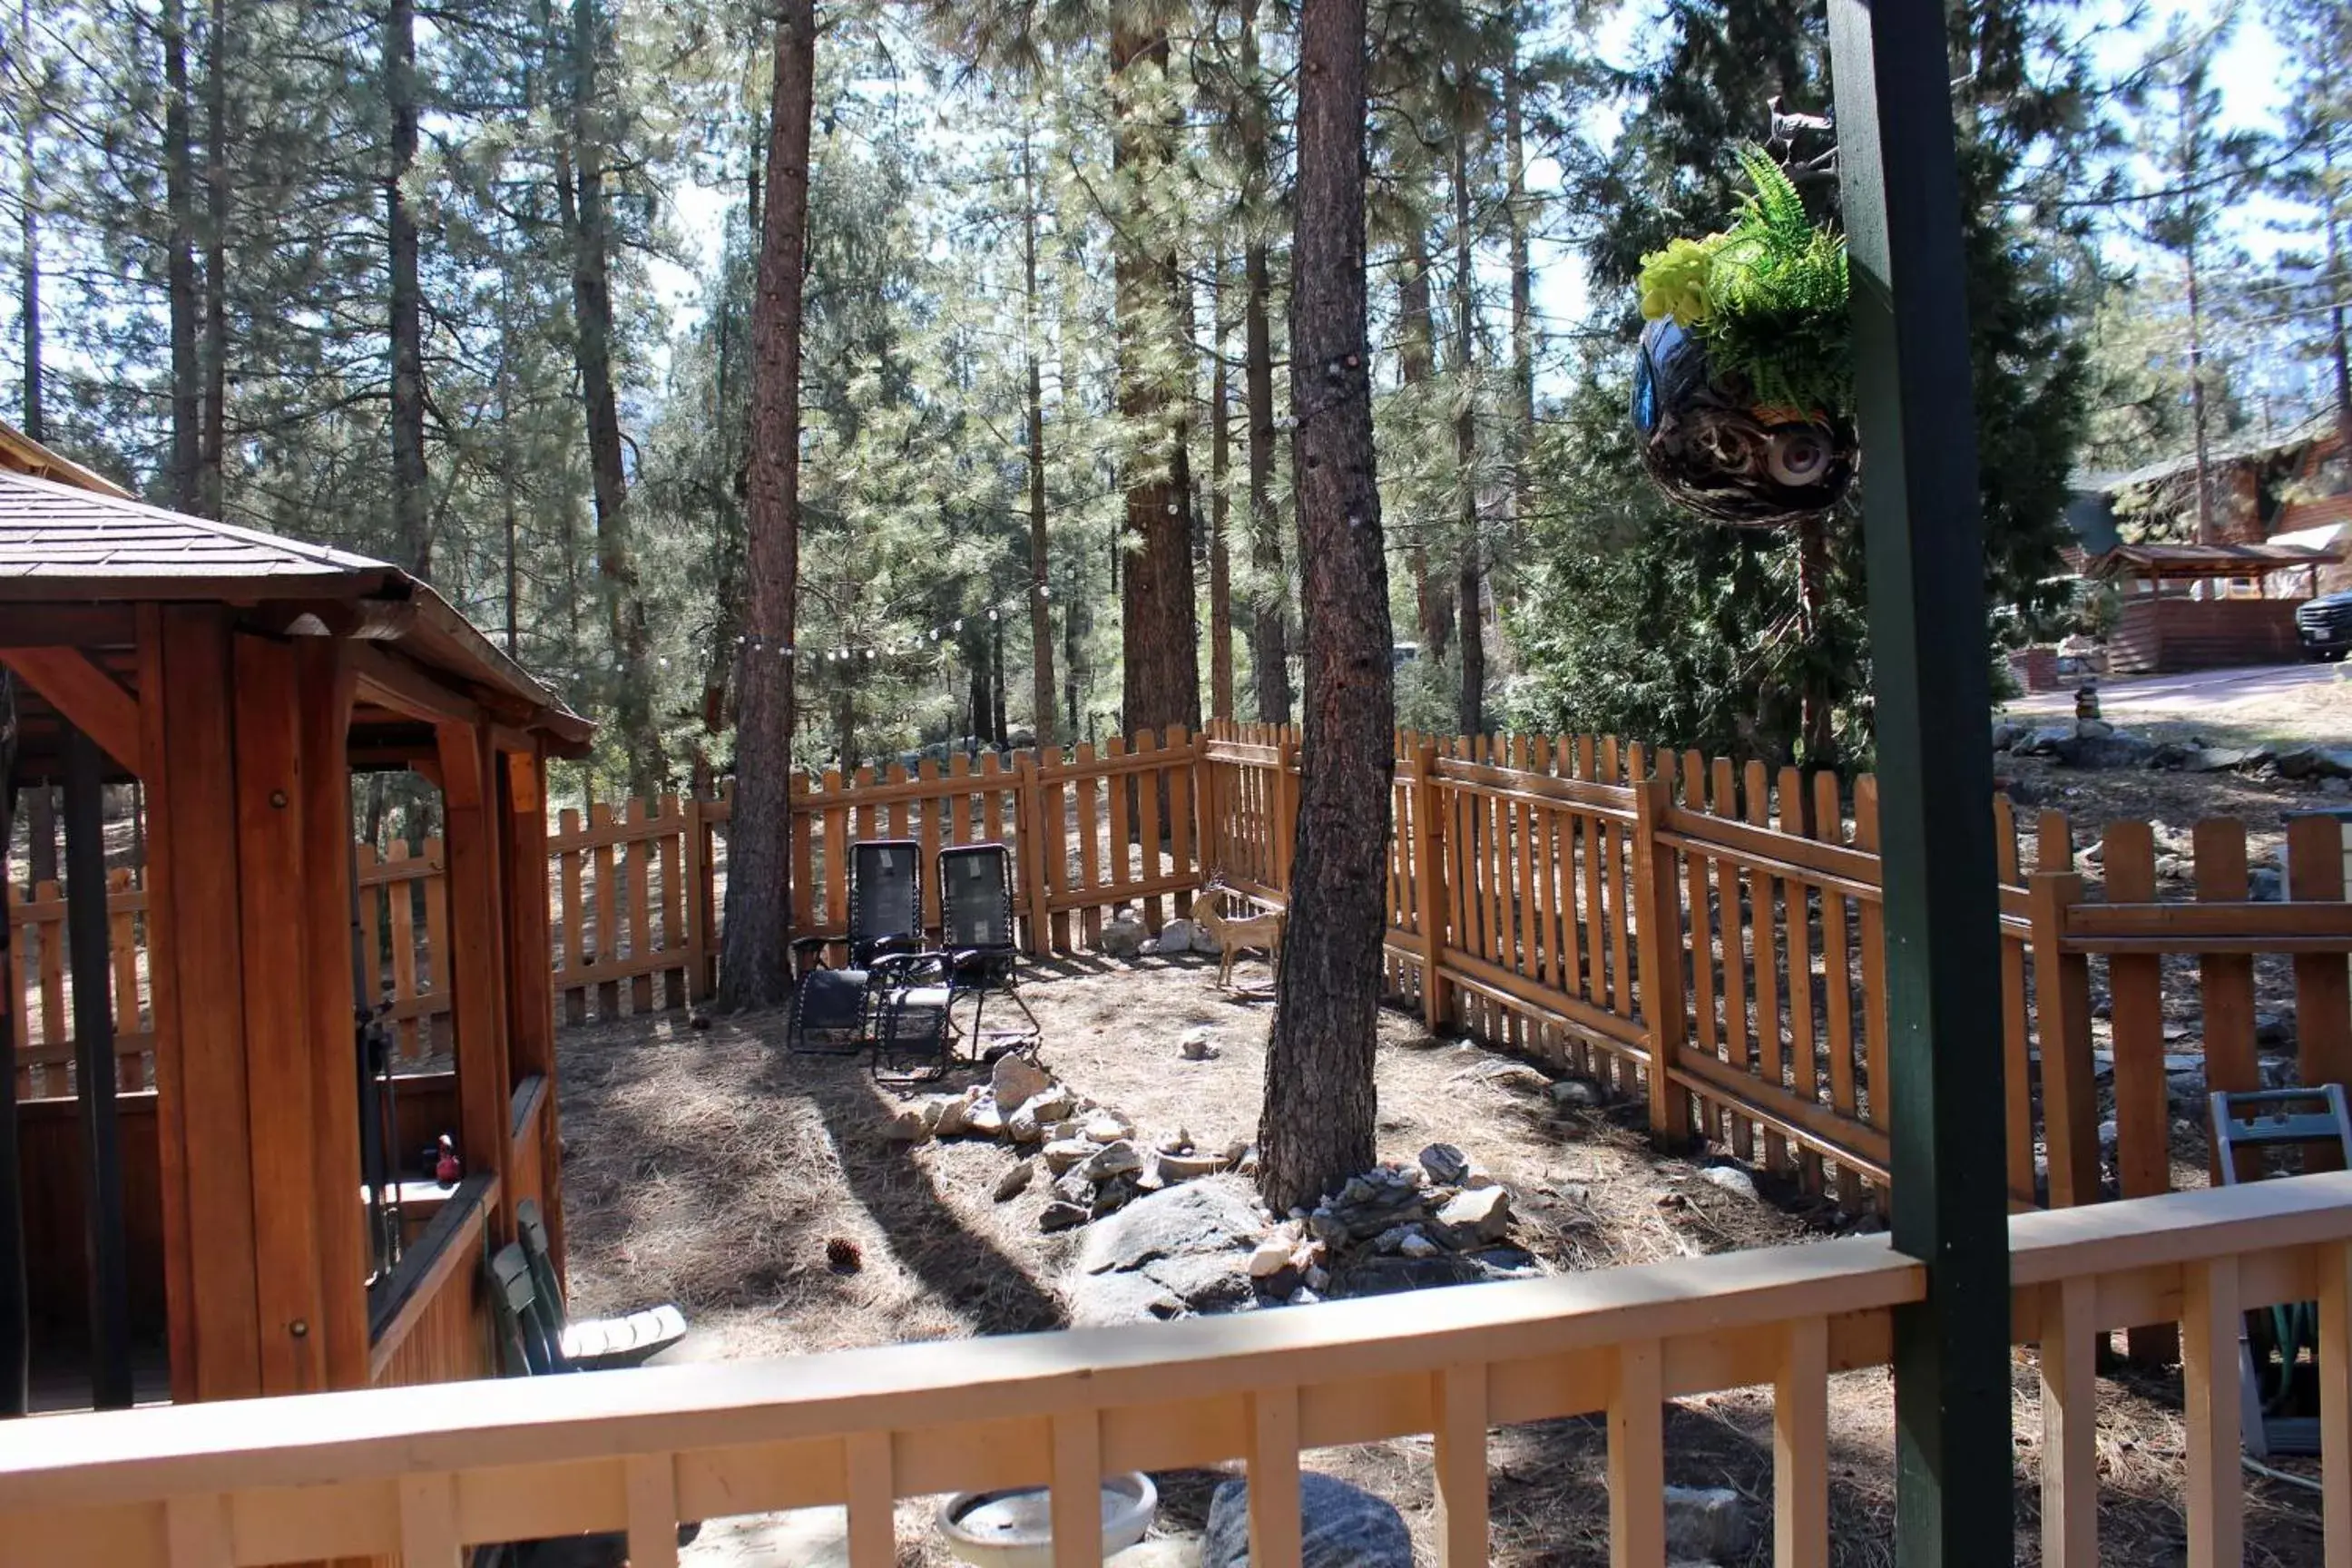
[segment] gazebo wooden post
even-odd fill
[[[300,710],[293,648],[282,641],[240,633],[233,640],[238,921],[242,930],[247,1143],[262,1393],[311,1392],[326,1386],[317,1333],[323,1308],[316,1187],[320,1175],[312,1116],[317,1056],[310,996],[309,942],[286,940],[305,931],[310,908],[303,858]],[[355,1183],[348,1175],[341,1184],[347,1196]]]
[[[7,892],[5,868],[0,867],[0,1418],[23,1416],[29,1408],[29,1323],[19,1155],[15,1052],[15,1013],[18,1001],[11,944],[11,924],[5,912]],[[7,844],[12,826],[16,726],[13,679],[0,670],[0,844]]]
[[[352,868],[348,733],[355,681],[341,639],[308,637],[295,645],[299,724],[304,950],[310,1040],[314,1064],[311,1112],[320,1315],[312,1331],[327,1388],[364,1387],[370,1350],[363,1284],[370,1265],[362,1209],[353,1199],[361,1171],[352,910]]]
[[[478,723],[445,720],[435,727],[446,814],[445,846],[454,994],[452,1007],[463,1161],[470,1173],[493,1172],[499,1175],[499,1237],[513,1237],[514,1184],[509,1174],[512,1079],[506,1055],[506,939],[501,931],[500,858],[490,743],[486,728]]]
[[[558,1142],[553,1134],[556,1070],[548,895],[548,861],[543,751],[536,742],[520,737],[515,749],[501,751],[498,798],[499,838],[505,853],[504,880],[510,1074],[516,1081],[536,1073],[547,1085],[541,1110],[542,1165],[537,1186],[542,1194],[557,1192]],[[550,1247],[560,1273],[564,1258],[560,1205],[541,1205],[550,1230]]]
[[[230,622],[224,605],[148,605],[139,613],[139,669],[149,834],[151,994],[155,1019],[159,1150],[173,1399],[176,1402],[249,1396],[261,1392],[257,1298],[243,1042],[244,1015],[236,835],[224,829],[237,819],[232,755]]]

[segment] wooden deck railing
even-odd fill
[[[1043,1484],[1053,1488],[1054,1562],[1072,1568],[1101,1562],[1097,1483],[1106,1474],[1241,1463],[1250,1478],[1252,1563],[1290,1568],[1300,1561],[1298,1479],[1305,1450],[1430,1434],[1441,1563],[1455,1568],[1489,1562],[1488,1451],[1495,1429],[1582,1414],[1605,1415],[1612,1562],[1632,1568],[1663,1568],[1665,1403],[1713,1391],[1764,1384],[1773,1392],[1775,1562],[1801,1568],[1829,1561],[1828,1374],[1889,1360],[1893,1310],[1922,1295],[1923,1271],[1880,1237],[1858,1237],[1531,1281],[1424,1292],[1402,1318],[1392,1300],[1367,1300],[1160,1325],[847,1352],[810,1357],[58,1417],[0,1428],[0,1566],[100,1561],[117,1568],[203,1568],[373,1555],[446,1568],[468,1544],[623,1531],[636,1568],[676,1563],[678,1521],[845,1504],[852,1568],[896,1563],[895,1500],[953,1490]],[[2315,1297],[2325,1345],[2352,1343],[2352,1174],[2340,1173],[2016,1217],[2011,1223],[2012,1336],[2041,1345],[2041,1562],[2091,1568],[2098,1549],[2095,1340],[2116,1324],[2174,1320],[2184,1336],[2185,1526],[2191,1563],[2238,1563],[2244,1532],[2235,1346],[2241,1310]],[[2336,1352],[2320,1362],[2326,1560],[2352,1554],[2352,1370]]]
[[[1887,1172],[1885,963],[1880,910],[1876,785],[1580,736],[1433,739],[1400,734],[1389,864],[1389,989],[1436,1028],[1461,1028],[1598,1078],[1646,1102],[1654,1127],[1670,1138],[1701,1131],[1738,1154],[1846,1203],[1874,1201]],[[2001,1034],[1979,1047],[2006,1087],[2008,1187],[2016,1205],[2090,1203],[2113,1184],[2126,1196],[2161,1192],[2172,1183],[2163,982],[2194,978],[2211,1088],[2256,1088],[2256,965],[2285,976],[2302,1082],[2352,1081],[2352,925],[2337,833],[2319,819],[2294,824],[2287,847],[2289,904],[2252,899],[2245,829],[2228,820],[2198,824],[2189,855],[2168,864],[2148,823],[2109,823],[2097,847],[2098,899],[2086,874],[2092,847],[2054,810],[2022,823],[2006,797],[1994,800],[2002,950]],[[846,926],[848,846],[882,836],[939,846],[996,839],[1013,848],[1022,940],[1039,956],[1090,947],[1110,911],[1132,906],[1154,930],[1213,877],[1273,903],[1284,901],[1299,790],[1297,732],[1223,724],[1072,752],[839,772],[794,784],[793,839],[797,934],[835,933]],[[700,1001],[715,989],[729,798],[565,810],[551,839],[551,959],[561,1015],[572,1023]],[[429,841],[360,857],[365,982],[391,999],[409,1060],[429,1055],[448,1005],[440,846]],[[21,1090],[55,1094],[68,1083],[61,902],[49,887],[11,910],[18,938]],[[113,889],[122,1083],[144,1081],[135,1056],[151,1045],[134,1008],[139,889]],[[2093,1000],[2103,987],[2112,1006],[2100,1041]],[[2114,1152],[2103,1155],[2100,1125],[2113,1116]],[[2163,898],[2167,879],[2196,897]]]

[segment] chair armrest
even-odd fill
[[[869,960],[866,970],[869,987],[911,984],[918,975],[928,970],[944,973],[949,963],[948,954],[934,951],[884,954]]]

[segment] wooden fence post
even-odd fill
[[[1020,805],[1015,816],[1024,842],[1019,858],[1024,874],[1029,928],[1028,953],[1036,958],[1049,957],[1051,947],[1050,917],[1050,888],[1046,875],[1047,834],[1045,820],[1045,797],[1039,762],[1034,753],[1017,754],[1016,795]]]
[[[1669,1148],[1686,1144],[1690,1137],[1689,1097],[1673,1081],[1685,1031],[1683,940],[1679,881],[1673,850],[1658,841],[1664,812],[1672,805],[1672,784],[1667,778],[1639,767],[1633,784],[1636,808],[1633,889],[1639,952],[1642,1011],[1647,1026],[1649,1119],[1654,1141]]]
[[[1435,774],[1437,752],[1434,743],[1423,739],[1415,746],[1409,768],[1412,784],[1412,829],[1416,929],[1422,950],[1422,994],[1425,1026],[1435,1034],[1451,1016],[1451,988],[1444,976],[1446,911],[1450,906],[1443,892],[1442,805]]]
[[[687,999],[690,1007],[708,999],[713,992],[713,976],[709,967],[716,950],[704,895],[706,868],[704,803],[698,795],[690,795],[684,804],[682,846],[684,890],[686,898]]]
[[[1297,827],[1297,791],[1289,771],[1297,752],[1297,742],[1289,726],[1276,730],[1274,739],[1276,754],[1271,783],[1274,811],[1270,860],[1275,882],[1286,900],[1289,896]]]
[[[2049,1154],[2049,1207],[2069,1207],[2095,1201],[2099,1191],[2098,1115],[2093,1074],[2087,957],[2063,950],[2068,908],[2082,900],[2083,883],[2078,872],[2037,871],[2029,881],[2030,912],[2042,1062],[2045,1133]]]

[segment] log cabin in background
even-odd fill
[[[537,1197],[562,1247],[546,900],[545,762],[583,751],[593,730],[425,584],[388,563],[152,508],[0,425],[0,658],[15,691],[14,784],[64,785],[75,1051],[71,1098],[17,1101],[16,1073],[0,1094],[0,1409],[201,1400],[483,1376],[496,1372],[481,1262],[485,1239],[514,1240],[516,1205]],[[392,1097],[364,1068],[367,1007],[355,984],[352,778],[356,770],[416,772],[444,796],[454,1020],[451,1070],[401,1078]],[[110,1005],[110,984],[140,988],[140,967],[110,954],[106,884],[102,787],[140,782],[151,1087],[122,1088],[114,1020],[142,1018],[137,1001]],[[464,1177],[446,1191],[405,1168],[441,1131],[451,1133]],[[0,1011],[22,994],[0,985]]]

